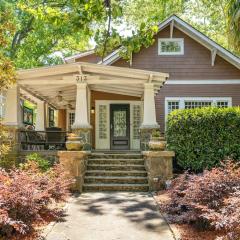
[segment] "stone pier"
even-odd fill
[[[146,151],[142,152],[144,157],[145,167],[148,173],[148,177],[149,189],[151,191],[157,191],[163,189],[165,186],[165,182],[173,177],[173,171],[172,160],[175,155],[176,154],[172,151]]]
[[[73,191],[82,192],[83,182],[84,184],[84,179],[87,163],[87,161],[89,153],[85,151],[59,151],[58,153],[59,161],[63,166],[65,171],[68,172],[69,176],[74,178],[76,182],[72,185],[71,190]]]

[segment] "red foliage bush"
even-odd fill
[[[8,172],[0,168],[0,237],[10,238],[12,236],[24,235],[28,233],[32,232],[34,223],[41,221],[43,221],[43,217],[57,217],[60,211],[55,208],[50,207],[50,204],[56,201],[60,201],[65,200],[68,195],[68,188],[72,181],[67,178],[62,168],[59,164],[55,165],[53,168],[46,172],[41,172],[36,163],[32,162],[28,164],[27,169],[15,169]]]
[[[194,175],[186,173],[175,179],[170,190],[171,202],[161,206],[162,210],[168,213],[168,217],[171,222],[180,223],[193,223],[199,226],[210,229],[213,227],[217,230],[225,233],[223,239],[240,239],[240,169],[238,164],[228,161],[223,166],[209,170],[205,170],[202,174]]]

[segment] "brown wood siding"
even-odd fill
[[[167,27],[156,35],[154,44],[148,48],[144,48],[138,53],[133,54],[132,68],[148,70],[169,73],[170,76],[169,81],[172,79],[177,80],[201,80],[210,79],[214,80],[229,79],[240,79],[240,70],[222,58],[217,55],[215,61],[215,65],[211,67],[211,52],[206,48],[179,30],[174,27],[173,38],[184,38],[184,55],[178,56],[158,56],[158,38],[169,38],[170,34],[170,29]],[[222,85],[194,85],[188,84],[190,85],[164,85],[156,96],[156,108],[157,120],[161,126],[161,130],[164,131],[165,115],[165,97],[232,97],[232,102],[233,106],[240,106],[240,85],[236,84]],[[110,95],[102,93],[93,93],[91,104],[95,106],[95,100],[99,100],[120,99],[115,95],[110,96]],[[129,67],[129,63],[122,59],[120,59],[111,65],[115,66],[124,67]],[[91,116],[91,123],[94,127],[94,141],[95,135],[95,116]],[[128,99],[125,95],[123,100]]]
[[[94,63],[98,63],[101,59],[101,57],[95,55],[97,54],[94,53],[87,56],[81,57],[80,57],[76,59],[76,62],[85,62]]]
[[[91,91],[91,108],[94,107],[95,109],[95,101],[98,100],[133,100],[140,100],[140,98],[131,96],[116,94],[108,93],[97,91]],[[92,139],[94,149],[95,147],[95,112],[93,115],[91,112],[90,119],[90,123],[92,126],[93,127],[92,132]]]
[[[208,79],[240,79],[240,70],[223,59],[217,55],[214,66],[211,66],[211,52],[206,48],[199,43],[188,36],[179,30],[174,27],[173,38],[184,38],[184,55],[166,56],[158,56],[158,38],[169,38],[170,32],[169,26],[156,35],[155,39],[155,43],[151,46],[147,48],[142,48],[140,52],[133,54],[132,68],[134,68],[169,73],[170,75],[170,79],[182,80],[193,79],[197,79],[201,80]],[[121,59],[113,64],[115,66],[126,67],[129,65],[123,63],[125,62]]]
[[[240,85],[238,84],[220,85],[212,85],[208,84],[210,85],[164,85],[159,92],[156,97],[156,110],[157,120],[161,127],[161,131],[164,131],[165,125],[165,97],[232,97],[232,105],[235,106],[240,106]]]

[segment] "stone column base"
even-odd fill
[[[84,142],[83,150],[87,151],[91,151],[92,149],[92,128],[90,127],[88,128],[77,128],[72,130],[73,132],[74,133],[81,137],[83,142]]]
[[[164,189],[166,180],[170,180],[173,176],[173,171],[172,160],[175,155],[176,154],[172,151],[144,151],[143,153],[142,151],[144,158],[145,166],[148,173],[148,179],[149,187],[150,191],[157,191],[163,189]]]
[[[149,149],[149,145],[148,145],[151,138],[152,132],[156,130],[160,130],[160,128],[157,124],[156,126],[142,127],[140,129],[140,149],[143,151],[148,151]]]
[[[65,171],[69,174],[69,176],[75,179],[75,183],[71,185],[71,190],[73,191],[82,192],[82,191],[84,180],[85,173],[87,165],[88,153],[85,151],[59,151],[58,153],[59,161],[63,166]]]
[[[8,125],[0,125],[1,131],[0,135],[6,133],[6,137],[7,138],[3,139],[3,144],[6,144],[6,146],[9,146],[9,151],[3,152],[5,153],[0,156],[0,167],[6,168],[6,169],[14,167],[17,165],[17,158],[20,148],[21,150],[20,141],[21,141],[20,134],[20,130],[21,130],[18,126]]]

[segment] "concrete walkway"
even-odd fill
[[[67,211],[67,215],[64,222],[56,223],[47,235],[46,240],[174,240],[171,230],[158,211],[153,197],[147,193],[113,192],[111,193],[85,193],[80,196],[69,203]]]

